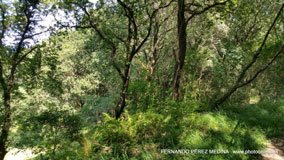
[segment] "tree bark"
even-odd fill
[[[11,64],[9,64],[9,75],[5,76],[4,65],[2,61],[3,56],[0,60],[0,84],[2,88],[3,94],[2,92],[3,108],[4,106],[3,115],[3,120],[1,123],[0,146],[0,160],[3,160],[7,152],[7,144],[9,133],[11,126],[11,113],[12,115],[11,108],[11,93],[15,84],[15,73],[16,75],[18,65],[31,53],[38,47],[36,46],[32,48],[27,52],[25,53],[22,52],[24,47],[24,41],[29,38],[31,38],[34,36],[26,36],[31,31],[34,20],[33,20],[35,8],[38,3],[32,3],[24,2],[22,7],[24,8],[23,13],[26,20],[23,30],[17,28],[16,31],[12,30],[12,32],[18,32],[18,30],[21,37],[15,48],[15,52],[13,52],[10,60]],[[4,33],[7,27],[5,23],[7,19],[6,18],[7,11],[2,7],[1,10],[1,16],[2,20],[1,21],[2,29],[0,35],[0,47],[5,47],[3,44],[3,40],[5,35]]]
[[[173,82],[173,99],[177,101],[181,100],[180,83],[182,75],[183,66],[184,66],[187,48],[186,46],[187,42],[187,31],[186,33],[187,26],[190,20],[196,16],[204,13],[212,8],[213,8],[219,5],[223,5],[227,3],[228,1],[229,0],[222,2],[215,2],[214,4],[204,7],[200,10],[191,11],[186,8],[185,0],[178,0],[178,13],[177,17],[178,37],[178,52],[175,57],[176,62],[175,66],[175,70]],[[187,18],[186,19],[185,12],[189,12],[191,15]]]
[[[11,109],[10,102],[11,98],[10,94],[11,95],[9,91],[5,89],[3,89],[3,96],[4,114],[3,123],[1,131],[0,140],[0,160],[3,160],[7,152],[7,143],[6,145],[8,138],[9,130],[11,126]]]
[[[187,24],[185,16],[185,4],[184,0],[178,0],[178,23],[177,21],[178,28],[178,46],[179,46],[177,55],[176,56],[176,60],[174,77],[173,86],[173,98],[174,100],[178,100],[181,98],[180,95],[180,80],[182,75],[182,71],[184,64],[186,52],[187,48],[186,49],[187,40],[186,38],[187,34],[186,32]]]
[[[126,101],[128,90],[129,85],[130,71],[130,61],[127,65],[126,63],[126,67],[124,71],[124,77],[122,79],[122,87],[119,100],[115,108],[115,118],[118,119],[121,115],[123,113],[124,109],[126,106]]]

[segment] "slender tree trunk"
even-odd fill
[[[126,67],[124,71],[124,77],[122,79],[122,89],[120,94],[120,98],[115,108],[115,118],[118,119],[121,115],[123,112],[126,105],[126,101],[127,95],[129,84],[130,65],[130,64],[129,62],[126,66]]]
[[[177,21],[178,29],[178,46],[179,46],[177,55],[176,56],[175,72],[174,76],[173,87],[173,98],[174,100],[178,100],[181,98],[180,95],[180,80],[182,75],[182,71],[184,64],[186,52],[186,45],[187,41],[186,37],[187,37],[186,31],[187,25],[185,15],[185,4],[184,0],[178,0],[178,23]]]
[[[3,122],[1,131],[0,140],[0,160],[3,160],[7,152],[7,148],[6,144],[8,139],[9,130],[11,126],[11,108],[10,104],[11,96],[10,92],[6,90],[4,90],[3,93],[3,97],[4,115]]]

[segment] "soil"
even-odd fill
[[[274,138],[268,142],[266,146],[267,146],[262,155],[262,160],[284,160],[284,138],[282,139],[278,138]]]

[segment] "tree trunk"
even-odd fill
[[[178,24],[177,22],[178,28],[178,46],[179,46],[177,55],[176,56],[175,72],[174,76],[173,89],[173,98],[174,100],[178,100],[181,98],[180,95],[180,80],[182,75],[182,71],[184,64],[186,52],[186,45],[187,41],[186,37],[187,37],[186,31],[187,25],[185,15],[185,4],[184,0],[178,0]]]
[[[9,130],[11,125],[11,112],[10,99],[11,99],[10,95],[11,95],[9,91],[5,90],[3,92],[3,96],[4,114],[3,122],[2,126],[0,138],[0,160],[3,160],[7,152],[7,148],[6,144],[8,139]]]
[[[120,98],[115,108],[115,117],[116,119],[120,118],[120,117],[123,112],[126,105],[126,101],[127,95],[129,84],[130,65],[130,61],[126,66],[125,70],[124,71],[124,77],[122,79],[122,89],[120,94]]]
[[[214,102],[213,101],[212,108],[213,109],[219,109],[219,106],[224,103],[227,99],[229,99],[234,92],[237,91],[238,87],[239,89],[238,85],[236,85],[230,89],[229,90],[229,91],[225,93],[222,97],[218,99]]]

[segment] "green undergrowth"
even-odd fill
[[[68,150],[73,151],[72,154],[63,150],[61,156],[69,157],[69,159],[94,159],[133,160],[178,159],[193,160],[197,159],[228,160],[232,159],[249,160],[258,159],[260,155],[254,154],[234,154],[233,152],[260,150],[264,148],[268,138],[272,137],[283,136],[283,129],[284,103],[251,105],[244,107],[228,107],[222,111],[214,112],[207,112],[199,113],[195,111],[196,105],[180,104],[172,102],[165,103],[163,107],[152,109],[137,113],[132,114],[126,111],[120,120],[116,120],[105,113],[102,123],[97,124],[93,129],[88,129],[84,131],[81,143],[66,146]],[[162,149],[168,149],[172,151],[181,150],[187,150],[181,154],[164,154]],[[197,150],[194,149],[200,149],[198,150],[206,153],[189,153]]]
[[[277,137],[284,137],[284,102],[283,100],[277,103],[273,103],[265,102],[258,104],[249,105],[245,107],[234,106],[225,108],[224,111],[227,115],[229,117],[232,119],[237,120],[242,124],[250,127],[254,127],[259,129],[263,131],[268,138]]]

